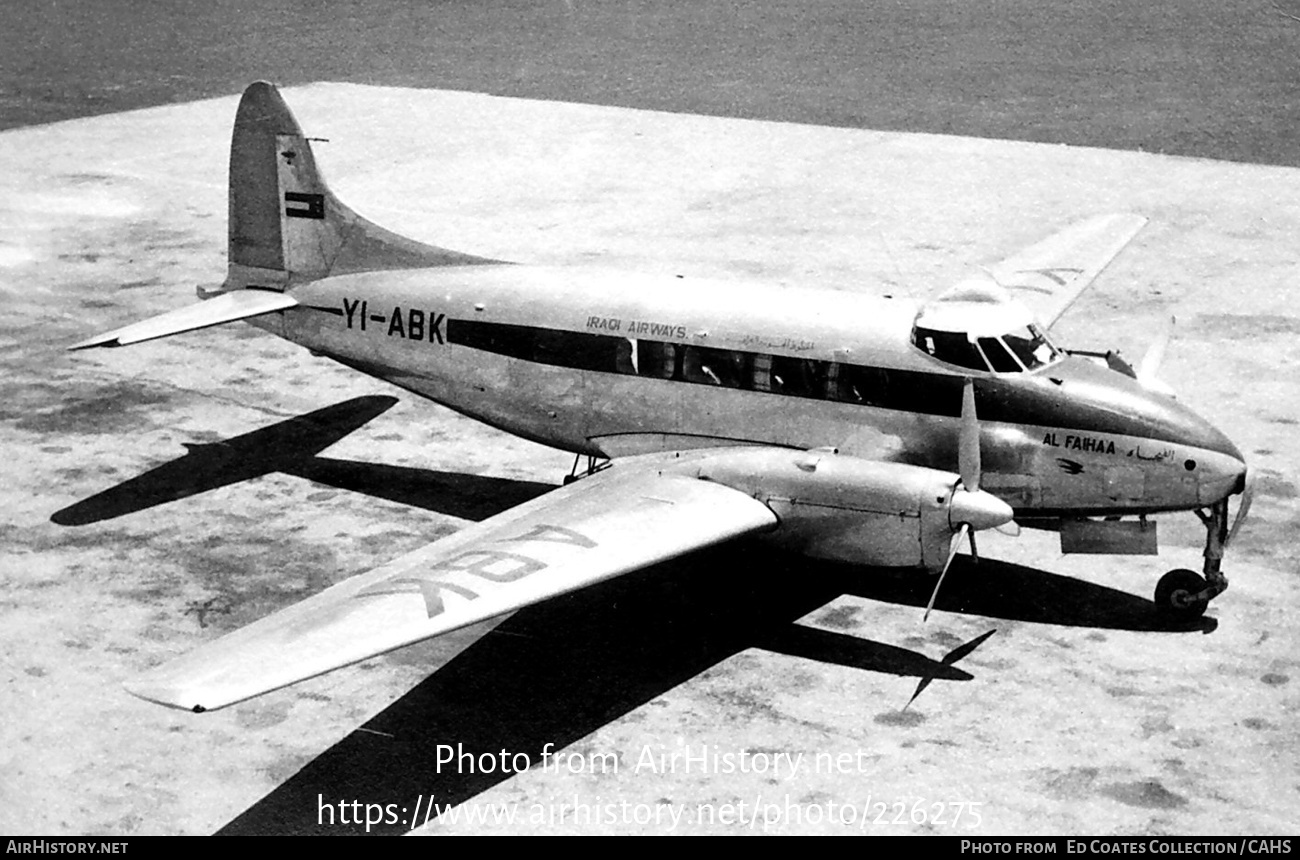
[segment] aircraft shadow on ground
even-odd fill
[[[517,612],[357,731],[331,748],[220,831],[224,833],[367,833],[365,822],[346,825],[336,806],[331,826],[318,805],[355,800],[412,809],[418,796],[442,805],[463,803],[510,775],[463,771],[437,766],[439,744],[480,753],[524,753],[539,763],[546,743],[559,750],[743,650],[758,648],[815,661],[919,679],[918,693],[932,680],[970,680],[972,675],[951,665],[983,641],[984,635],[938,661],[917,651],[793,623],[842,594],[916,607],[919,618],[935,579],[909,572],[821,562],[772,551],[756,543],[739,542],[695,554]],[[397,403],[394,397],[357,398],[217,443],[187,446],[189,453],[53,514],[55,524],[80,525],[107,520],[274,472],[473,520],[483,519],[555,488],[541,483],[319,457],[323,450]],[[935,605],[942,611],[1048,624],[1144,631],[1211,631],[1213,620],[1172,623],[1150,601],[1107,587],[995,560],[956,559]],[[370,833],[404,832],[411,824],[405,816],[368,827]]]
[[[439,743],[474,754],[523,753],[538,767],[546,744],[560,750],[751,645],[755,637],[798,618],[836,596],[828,588],[787,587],[763,559],[766,554],[751,547],[713,549],[655,567],[517,612],[361,728],[332,747],[220,831],[222,835],[262,833],[365,833],[365,826],[334,824],[320,823],[317,798],[391,804],[410,813],[418,796],[453,805],[468,801],[512,774],[467,772],[436,765]],[[371,833],[400,833],[412,828],[406,820],[369,828]]]
[[[936,601],[935,610],[1043,624],[1147,632],[1212,632],[1218,627],[1213,618],[1178,619],[1159,610],[1152,601],[1113,588],[1027,566],[986,558],[976,562],[966,555],[956,557]],[[842,593],[889,603],[926,607],[935,580],[908,570],[859,568],[825,564],[824,575],[837,576],[842,586]]]
[[[397,404],[397,397],[369,396],[356,398],[219,442],[186,445],[187,454],[53,513],[50,521],[63,526],[81,526],[112,519],[276,472],[302,477],[317,483],[471,519],[481,519],[535,497],[555,487],[549,484],[325,458],[316,455]]]
[[[219,831],[220,835],[257,834],[399,833],[411,829],[410,816],[419,796],[426,811],[415,824],[436,819],[428,810],[430,794],[440,810],[466,802],[513,775],[439,764],[439,744],[446,753],[526,755],[538,767],[547,744],[559,751],[743,650],[754,647],[821,662],[919,679],[918,694],[933,680],[970,680],[972,675],[951,665],[986,639],[986,633],[939,661],[914,650],[793,623],[844,593],[923,607],[932,579],[919,577],[920,588],[889,572],[813,562],[772,551],[756,543],[742,542],[705,551],[523,610],[483,637],[369,722],[331,748]],[[939,604],[953,611],[1049,621],[1043,600],[1084,596],[1084,605],[1054,616],[1068,622],[1112,627],[1127,619],[1135,629],[1164,630],[1151,604],[1129,595],[1016,566],[983,562]],[[393,819],[367,827],[354,808],[346,825],[338,809],[322,815],[320,805],[356,800],[394,809]],[[998,594],[1026,587],[1029,574],[1048,576],[1049,586],[999,606],[997,595],[978,600],[977,576],[993,574]],[[599,750],[623,754],[621,767],[632,767],[640,750]],[[744,709],[741,698],[719,701],[718,708]],[[905,706],[902,701],[872,704],[887,711]]]

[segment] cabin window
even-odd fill
[[[637,349],[637,341],[633,339],[620,339],[616,346],[616,359],[615,372],[622,375],[637,375],[639,371],[639,353]]]
[[[832,399],[844,402],[873,405],[886,402],[889,385],[889,370],[846,364],[842,364],[838,367],[836,392]]]
[[[521,325],[459,320],[452,320],[448,325],[448,341],[497,354],[550,365],[586,370],[613,372],[630,365],[627,341],[600,335],[544,329]]]
[[[768,392],[772,391],[771,384],[771,372],[773,357],[767,354],[754,354],[752,358],[751,371],[751,386],[754,391]]]
[[[773,356],[771,363],[771,390],[777,393],[795,396],[811,397],[816,395],[817,383],[815,372],[812,362],[785,356]]]
[[[656,341],[638,340],[636,349],[637,359],[636,374],[644,377],[658,379],[670,379],[677,375],[682,348],[674,344]]]
[[[616,367],[619,355],[619,340],[592,334],[555,331],[544,333],[537,338],[536,349],[533,360],[552,365],[564,365],[581,369],[607,372]]]
[[[688,346],[684,350],[682,366],[682,377],[689,382],[714,385],[731,388],[742,388],[749,375],[747,365],[748,354],[734,351]]]

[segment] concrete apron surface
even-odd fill
[[[979,611],[939,612],[923,627],[917,605],[847,593],[802,617],[801,627],[938,658],[991,628],[999,631],[958,664],[973,681],[937,681],[903,712],[918,677],[743,645],[639,700],[618,697],[558,768],[533,767],[493,782],[427,828],[435,832],[1115,833],[1278,833],[1294,831],[1300,802],[1296,625],[1296,432],[1300,319],[1291,299],[1300,222],[1300,174],[1296,170],[1070,147],[711,118],[450,92],[322,83],[286,91],[334,190],[360,212],[399,232],[459,250],[524,262],[613,266],[925,296],[1077,219],[1114,210],[1144,213],[1152,222],[1055,329],[1066,346],[1122,349],[1134,362],[1171,314],[1179,321],[1160,376],[1238,442],[1260,484],[1254,514],[1225,565],[1233,587],[1212,606],[1213,633],[1152,631],[1141,613],[1056,611],[1076,581],[1139,608],[1164,569],[1200,566],[1201,528],[1190,514],[1163,518],[1161,558],[1061,557],[1053,534],[982,535],[982,553],[1007,565],[958,570]],[[415,475],[458,473],[557,484],[570,457],[513,439],[239,324],[125,349],[71,354],[64,347],[91,334],[194,301],[194,286],[219,284],[224,274],[227,155],[236,96],[0,133],[0,210],[1,502],[0,833],[212,833],[484,635],[485,627],[401,651],[216,713],[194,715],[147,705],[120,689],[133,674],[457,528],[464,520],[383,492],[349,492],[280,471],[79,526],[50,521],[55,512],[186,454],[183,445],[224,440],[355,397],[398,394],[402,402],[328,449],[323,457]],[[994,592],[1009,583],[1057,582],[1036,611]],[[486,667],[500,711],[518,710],[511,666]],[[690,576],[747,578],[718,552]],[[349,774],[336,774],[325,802],[379,799],[349,794]],[[415,761],[415,779],[436,795],[444,776]],[[772,581],[778,597],[805,587],[800,575]],[[317,803],[302,803],[301,821],[318,819]],[[1016,580],[1017,564],[1045,572]],[[725,616],[728,590],[710,595]]]

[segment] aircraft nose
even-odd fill
[[[1244,457],[1239,449],[1227,436],[1204,421],[1204,428],[1200,434],[1197,447],[1202,449],[1184,463],[1184,468],[1196,473],[1199,502],[1204,505],[1212,505],[1231,495],[1243,492],[1246,485],[1247,466]]]
[[[1202,505],[1210,505],[1221,501],[1230,495],[1244,492],[1246,484],[1247,466],[1240,454],[1234,455],[1217,452],[1203,451],[1196,460],[1189,460],[1197,474],[1198,499]]]

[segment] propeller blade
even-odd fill
[[[1245,520],[1252,505],[1255,486],[1254,476],[1250,475],[1242,495],[1235,518],[1225,539],[1223,545],[1225,549],[1232,541]]]
[[[1017,522],[1013,520],[996,527],[995,530],[1002,534],[1012,537],[1018,538],[1021,532],[1021,528]]]
[[[1162,362],[1176,322],[1176,318],[1171,316],[1167,324],[1161,330],[1144,355],[1137,370],[1137,378],[1144,384],[1151,380],[1154,380]]]
[[[1176,319],[1171,316],[1169,320],[1162,328],[1156,339],[1147,350],[1136,372],[1136,378],[1141,385],[1151,391],[1176,399],[1177,395],[1171,386],[1156,377],[1172,335]]]
[[[959,473],[965,489],[975,493],[979,488],[981,467],[980,444],[980,429],[976,412],[973,381],[967,377],[963,386],[958,456]]]
[[[972,530],[969,524],[963,523],[951,543],[950,552],[933,591],[923,616],[923,624],[931,612],[944,579],[961,546],[963,534],[970,534]]]
[[[975,531],[974,529],[968,529],[967,531],[972,559],[977,563],[979,562],[979,556],[976,544]]]

